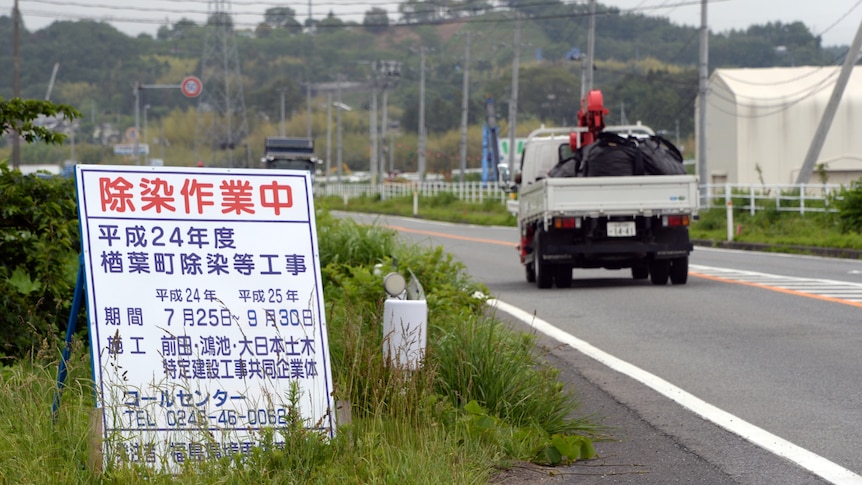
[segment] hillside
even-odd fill
[[[506,114],[511,87],[514,22],[512,12],[489,6],[482,10],[422,10],[431,3],[406,2],[404,19],[361,25],[332,17],[318,23],[314,33],[302,33],[293,18],[263,21],[254,31],[239,31],[235,35],[250,133],[247,158],[254,161],[261,138],[276,131],[283,99],[286,114],[302,115],[306,105],[304,84],[332,83],[339,77],[347,82],[369,83],[374,61],[393,60],[402,64],[397,84],[387,91],[390,120],[398,124],[406,146],[399,157],[415,158],[415,145],[409,138],[418,128],[420,45],[426,49],[426,125],[431,136],[443,138],[460,127],[465,37],[470,34],[469,123],[474,126],[482,125],[486,98],[495,99],[498,114]],[[138,83],[177,83],[185,74],[198,74],[206,40],[214,29],[184,21],[160,29],[157,36],[128,37],[106,23],[59,21],[42,30],[21,32],[21,84],[23,97],[44,98],[55,62],[60,64],[50,100],[70,104],[86,114],[78,126],[77,142],[99,144],[114,142],[96,133],[122,133],[133,124],[132,86]],[[674,25],[664,18],[622,13],[602,7],[607,14],[597,17],[595,86],[603,90],[610,110],[608,122],[644,120],[655,128],[677,133],[684,139],[692,135],[698,46],[696,29]],[[580,96],[581,62],[569,58],[574,49],[586,50],[587,18],[583,6],[550,2],[517,6],[521,14],[521,60],[518,108],[519,132],[537,124],[560,125],[573,123]],[[759,67],[798,64],[833,65],[835,52],[826,51],[803,23],[776,23],[710,37],[710,67]],[[187,163],[194,153],[170,154],[191,143],[189,112],[198,106],[174,90],[151,90],[143,101],[150,123],[172,134],[169,163]],[[357,109],[344,117],[347,166],[360,166],[368,160],[367,147],[369,92],[345,93],[345,103]],[[312,122],[318,148],[324,146],[327,120],[317,111]],[[12,96],[12,69],[0,70],[0,97]],[[12,38],[12,20],[7,16],[0,17],[0,38]],[[81,150],[75,156],[110,161],[110,152]],[[0,65],[13,66],[11,44],[0,50]],[[442,157],[455,155],[458,149],[443,142],[435,150]],[[303,135],[305,120],[290,121],[292,133]],[[58,155],[28,152],[30,159],[43,161]],[[322,94],[313,104],[315,111],[326,101]],[[0,141],[0,157],[8,148]],[[162,151],[167,140],[159,139]]]

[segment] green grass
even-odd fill
[[[772,246],[772,250],[787,252],[804,252],[804,247],[855,249],[862,249],[862,233],[841,230],[838,214],[824,213],[808,213],[803,215],[795,212],[781,212],[773,210],[758,211],[753,217],[750,213],[734,212],[733,241],[747,243],[757,243]],[[699,220],[692,224],[690,231],[690,238],[697,239],[719,241],[727,241],[727,219],[726,210],[722,208],[701,211]]]
[[[442,192],[435,196],[420,196],[418,202],[418,209],[416,217],[424,219],[462,223],[485,225],[515,226],[516,222],[515,217],[507,211],[504,204],[497,198],[489,198],[480,203],[463,202],[459,200],[452,193]],[[350,199],[345,206],[343,198],[337,197],[330,197],[315,199],[318,206],[325,207],[331,210],[343,210],[405,216],[413,217],[413,196],[395,197],[382,200],[377,196],[363,196]]]
[[[0,369],[0,483],[171,483],[290,484],[369,483],[470,484],[490,482],[496,470],[522,460],[558,464],[593,456],[591,440],[602,430],[601,424],[578,414],[578,403],[557,379],[557,372],[543,361],[531,336],[518,333],[487,316],[483,298],[474,296],[488,291],[468,277],[463,266],[442,250],[397,244],[394,231],[330,217],[324,210],[317,215],[334,387],[334,401],[349,401],[353,422],[339,428],[331,441],[306,428],[300,417],[291,412],[287,427],[263,431],[262,443],[289,442],[287,447],[262,446],[241,459],[234,457],[202,462],[188,461],[175,476],[145,467],[109,466],[102,474],[91,468],[91,416],[95,401],[87,348],[76,339],[56,425],[52,424],[51,407],[60,352],[47,340],[27,358]],[[416,273],[426,292],[429,311],[428,346],[423,368],[410,372],[389,366],[382,357],[382,294],[380,270]]]

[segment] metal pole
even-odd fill
[[[516,148],[515,141],[517,118],[518,86],[520,50],[520,15],[518,14],[515,26],[514,43],[513,47],[514,53],[512,72],[512,88],[511,97],[509,105],[509,139],[508,174],[514,173]],[[494,167],[495,173],[499,171]]]
[[[418,173],[418,179],[420,182],[424,180],[426,167],[426,155],[425,151],[426,147],[425,108],[425,48],[423,45],[420,49],[420,94],[418,137],[417,169]]]
[[[143,106],[143,115],[144,123],[143,128],[142,137],[144,144],[147,148],[147,152],[144,159],[145,165],[149,165],[149,155],[148,132],[148,111],[150,107],[149,103]]]
[[[378,116],[377,109],[377,91],[376,74],[374,74],[375,78],[372,82],[372,93],[370,111],[370,137],[371,145],[369,154],[370,156],[369,164],[372,187],[375,187],[377,183],[378,167],[378,149],[377,120]]]
[[[389,138],[389,147],[390,145],[389,154],[389,160],[390,172],[393,173],[395,172],[394,157],[395,151],[394,140],[395,136],[393,136]]]
[[[816,162],[819,156],[837,110],[842,96],[854,67],[862,44],[862,24],[861,22],[852,44],[846,56],[838,78],[810,146],[796,180],[797,184],[808,184]]]
[[[327,127],[326,150],[326,159],[325,163],[326,171],[326,177],[325,179],[328,183],[331,170],[331,156],[332,126],[332,93],[327,93]]]
[[[708,33],[707,10],[708,0],[701,0],[701,16],[699,66],[698,108],[697,125],[697,173],[701,185],[708,188],[700,192],[700,204],[705,207],[709,198],[708,189],[710,183],[707,168],[707,135],[706,126],[708,66]]]
[[[230,82],[230,76],[225,75],[225,98],[226,106],[225,113],[226,129],[225,133],[226,137],[226,147],[228,151],[228,167],[233,167],[233,145],[234,141],[232,138],[233,133],[232,128],[232,112]],[[224,53],[223,62],[223,68],[225,73],[229,73],[227,38],[229,29],[225,26],[219,26],[219,28],[224,28],[225,32],[222,38],[222,52]]]
[[[283,87],[280,91],[280,133],[281,137],[286,137],[285,130],[285,91]]]
[[[336,111],[337,120],[336,124],[337,138],[337,165],[336,169],[337,177],[337,183],[341,184],[342,166],[342,128],[341,124],[342,110],[342,105],[341,96],[342,92],[341,85],[341,74],[337,74],[337,93],[338,105]]]
[[[593,84],[593,70],[594,56],[595,34],[595,0],[590,0],[590,9],[588,29],[587,56],[587,61],[584,67],[585,71],[585,85],[584,87],[585,91],[582,95],[588,94],[592,90]]]
[[[140,95],[140,83],[136,83],[133,90],[134,98],[134,110],[135,132],[134,149],[134,153],[136,160],[136,165],[140,165],[139,143],[140,135],[139,115]]]
[[[307,80],[306,92],[307,108],[306,118],[307,124],[306,129],[306,134],[308,138],[312,138],[312,106],[311,85],[311,81]]]
[[[470,32],[466,32],[465,59],[463,69],[462,102],[461,113],[461,131],[460,154],[460,175],[459,179],[462,184],[465,182],[465,178],[467,151],[468,119],[469,87],[470,46]]]
[[[386,171],[386,140],[388,124],[388,80],[385,80],[382,93],[382,112],[381,114],[382,120],[380,128],[380,135],[379,164],[381,174]]]
[[[13,11],[14,18],[13,35],[13,97],[20,98],[20,57],[19,53],[20,37],[20,31],[21,15],[18,7],[19,1],[15,0]],[[12,138],[12,166],[15,170],[20,167],[20,134],[16,129],[11,132]]]

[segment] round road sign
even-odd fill
[[[195,76],[188,76],[184,78],[180,86],[182,93],[186,96],[192,98],[197,97],[202,91],[202,84],[199,78]]]

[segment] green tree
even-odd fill
[[[289,7],[274,7],[266,10],[264,14],[264,22],[274,28],[283,28],[294,34],[301,33],[302,29],[302,25],[296,18],[296,11]]]
[[[389,18],[386,10],[375,7],[365,12],[363,24],[368,31],[375,34],[379,34],[385,32],[389,25]]]
[[[407,0],[406,2],[399,4],[398,9],[402,16],[404,22],[408,24],[417,23],[426,23],[433,22],[439,19],[439,7],[430,2],[425,2],[417,0]]]
[[[0,163],[0,193],[4,196],[0,211],[0,323],[0,359],[21,356],[43,338],[59,337],[58,317],[64,310],[68,316],[75,275],[78,241],[74,187],[70,180],[61,178],[42,179],[33,175],[23,176],[19,170],[9,170],[5,163]],[[69,120],[79,117],[80,113],[71,107],[40,100],[0,99],[0,136],[15,130],[28,142],[41,141],[48,144],[61,143],[65,136],[35,123],[42,116],[61,116]]]
[[[6,101],[0,96],[0,135],[15,131],[28,143],[40,141],[50,144],[62,143],[66,136],[38,124],[39,117],[61,117],[70,121],[81,116],[80,112],[71,106],[56,104],[49,101],[35,100],[26,100],[19,98],[13,98]]]
[[[317,26],[320,31],[325,33],[334,32],[339,30],[346,24],[341,19],[335,16],[333,11],[330,11],[325,19],[317,23]]]

